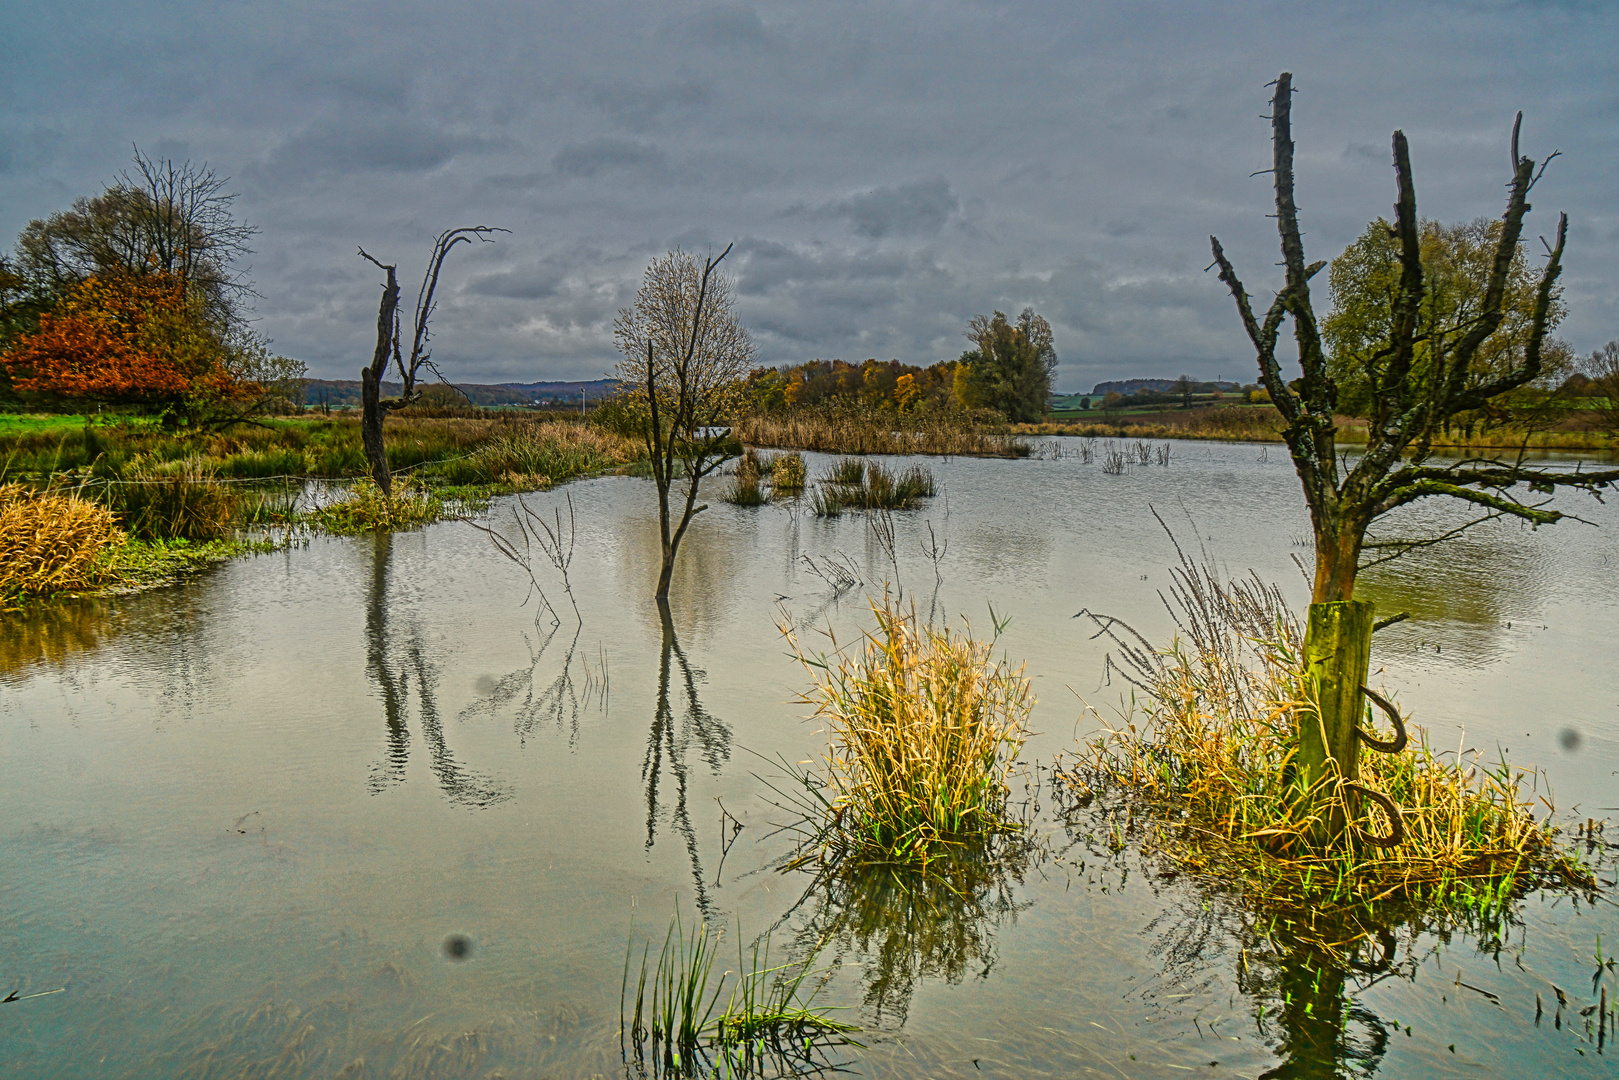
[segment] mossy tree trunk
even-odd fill
[[[1597,492],[1619,481],[1619,469],[1556,470],[1532,467],[1519,458],[1432,460],[1433,444],[1455,417],[1471,415],[1542,375],[1542,351],[1566,238],[1567,215],[1561,215],[1536,290],[1531,326],[1517,363],[1504,370],[1480,359],[1482,346],[1503,326],[1505,289],[1529,209],[1527,197],[1545,167],[1518,153],[1518,125],[1512,130],[1512,176],[1493,263],[1483,272],[1482,302],[1465,331],[1450,333],[1429,324],[1416,199],[1407,139],[1397,130],[1392,141],[1397,190],[1393,230],[1399,244],[1400,277],[1389,301],[1388,341],[1362,360],[1369,392],[1367,441],[1355,462],[1339,456],[1336,441],[1338,386],[1325,352],[1308,285],[1326,263],[1306,263],[1294,190],[1294,145],[1291,139],[1291,74],[1278,77],[1271,105],[1275,206],[1286,280],[1267,309],[1259,314],[1216,237],[1210,237],[1212,254],[1257,354],[1260,380],[1277,412],[1311,516],[1317,558],[1305,651],[1311,688],[1320,712],[1300,723],[1298,769],[1307,790],[1326,791],[1321,781],[1334,769],[1347,784],[1357,779],[1357,735],[1373,620],[1372,605],[1354,599],[1355,579],[1368,551],[1374,564],[1444,537],[1372,542],[1367,531],[1383,514],[1429,496],[1446,496],[1471,504],[1479,513],[1473,524],[1509,516],[1537,525],[1554,523],[1564,515],[1546,504],[1557,485]],[[1280,330],[1287,319],[1293,323],[1299,378],[1285,378],[1276,354]]]

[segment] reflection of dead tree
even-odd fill
[[[512,515],[518,533],[515,539],[487,525],[468,522],[486,534],[497,551],[523,569],[529,578],[531,594],[538,592],[542,602],[541,610],[550,612],[555,623],[560,621],[537,577],[533,552],[536,547],[561,576],[563,588],[581,625],[582,619],[571,586],[569,572],[576,539],[576,522],[571,493],[566,493],[569,520],[564,526],[560,517],[560,507],[553,507],[553,518],[549,520],[526,503],[521,495],[516,497],[517,506]]]
[[[730,752],[731,729],[724,722],[708,713],[697,695],[697,683],[703,674],[692,667],[677,640],[668,604],[659,603],[663,634],[657,702],[642,769],[647,799],[647,848],[654,846],[659,815],[659,784],[666,766],[675,779],[676,793],[672,817],[675,829],[683,836],[692,865],[696,892],[695,901],[704,918],[712,920],[713,915],[696,835],[688,809],[689,773],[685,758],[694,735],[702,747],[702,756],[716,776]],[[685,700],[683,723],[676,719],[676,708],[671,695],[671,678],[676,665],[680,670]]]
[[[376,533],[371,588],[368,596],[366,633],[367,673],[375,681],[382,696],[387,734],[383,761],[374,767],[367,785],[374,795],[405,780],[411,740],[406,718],[413,676],[424,740],[429,750],[430,766],[448,800],[459,805],[482,808],[511,798],[510,787],[461,767],[446,743],[434,696],[438,674],[429,668],[420,643],[413,635],[403,661],[390,668],[387,623],[387,598],[391,553],[391,533]]]
[[[583,686],[575,684],[574,665],[581,630],[577,627],[563,654],[561,664],[549,683],[542,685],[536,676],[558,629],[554,624],[536,648],[530,643],[530,663],[499,679],[490,693],[463,711],[462,719],[481,713],[492,717],[508,709],[513,711],[513,729],[522,744],[542,726],[549,726],[560,732],[567,727],[570,748],[578,739],[580,714],[594,706],[606,713],[609,685],[607,663],[604,651],[599,652],[597,669],[593,669],[587,655],[579,661],[583,671]]]

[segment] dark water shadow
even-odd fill
[[[380,532],[373,535],[372,574],[367,596],[365,638],[366,672],[382,700],[385,725],[383,754],[368,778],[368,787],[375,795],[405,781],[413,741],[408,722],[412,692],[416,699],[416,712],[429,758],[429,767],[447,799],[456,805],[479,810],[511,798],[511,785],[483,776],[459,763],[447,742],[437,704],[438,666],[431,662],[416,621],[408,618],[401,632],[390,632],[390,579],[392,568],[392,533]]]

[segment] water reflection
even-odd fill
[[[706,673],[694,668],[680,645],[668,602],[657,604],[662,630],[658,693],[641,772],[645,786],[647,849],[654,847],[660,816],[660,786],[667,771],[675,785],[672,825],[683,838],[691,862],[696,904],[704,919],[716,921],[688,805],[690,779],[687,755],[694,738],[701,748],[701,758],[716,776],[729,758],[732,730],[728,724],[707,711],[696,690]],[[674,672],[679,671],[679,687],[673,687]]]
[[[460,807],[483,808],[511,798],[511,785],[482,776],[460,764],[447,744],[437,704],[438,667],[429,662],[417,623],[408,620],[401,645],[395,648],[389,630],[393,535],[384,532],[373,534],[372,570],[366,609],[366,674],[376,687],[383,704],[386,737],[382,759],[373,768],[367,785],[375,795],[405,781],[412,741],[407,721],[412,686],[417,700],[417,714],[428,751],[430,767],[447,799]]]
[[[824,948],[827,961],[836,967],[852,952],[863,959],[863,1004],[874,1026],[896,1028],[904,1026],[915,991],[927,979],[941,979],[954,986],[969,977],[986,980],[997,963],[997,934],[1032,903],[1019,897],[1024,877],[1044,853],[1031,831],[930,865],[926,873],[889,864],[845,867],[820,875],[782,920],[795,925],[794,950],[802,956]]]
[[[112,632],[115,610],[112,601],[99,598],[73,598],[53,601],[31,602],[4,612],[0,620],[0,676],[20,675],[37,665],[59,668],[75,655],[97,649]]]

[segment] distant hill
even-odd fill
[[[1170,379],[1136,378],[1137,379],[1115,380],[1098,383],[1091,393],[1096,396],[1116,392],[1126,396],[1143,389],[1158,391],[1172,390],[1177,380]]]
[[[1091,395],[1099,396],[1114,392],[1127,396],[1142,390],[1160,392],[1173,391],[1176,387],[1179,379],[1136,378],[1138,379],[1116,380],[1097,383]],[[1227,381],[1198,381],[1194,380],[1192,384],[1193,393],[1232,392],[1241,390],[1241,384]]]
[[[587,404],[599,403],[616,390],[619,381],[610,379],[587,381],[547,382],[497,384],[452,383],[456,389],[466,394],[475,406],[513,406],[579,404],[582,394]],[[361,383],[357,380],[334,380],[308,379],[305,384],[304,405],[319,405],[322,401],[333,407],[359,406],[361,402]],[[385,381],[381,384],[383,396],[397,396],[401,391],[401,383]]]

